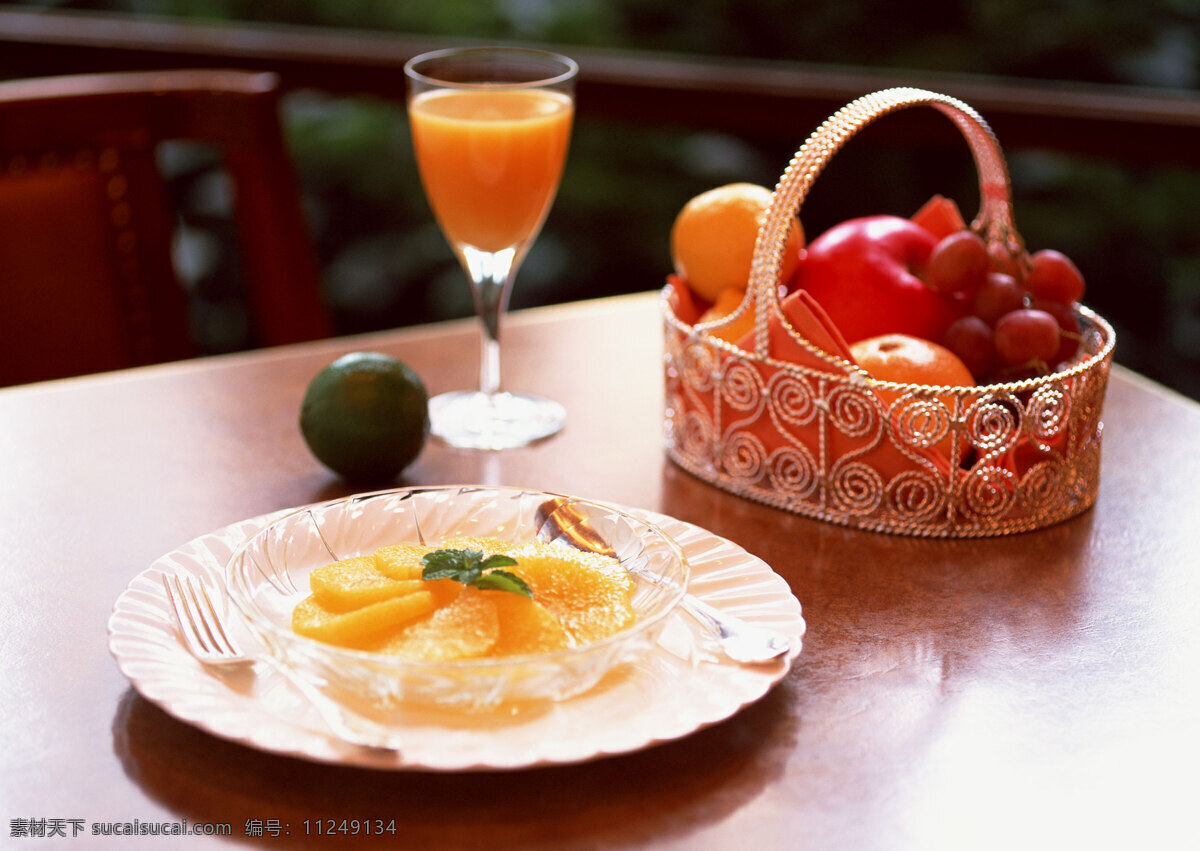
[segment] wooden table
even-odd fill
[[[804,652],[782,684],[733,718],[674,743],[585,764],[496,774],[391,773],[316,764],[229,744],[180,722],[138,695],[118,672],[107,648],[105,626],[112,604],[133,576],[185,541],[238,520],[348,492],[306,452],[295,422],[301,395],[315,371],[344,351],[369,348],[395,353],[416,368],[434,391],[471,385],[475,371],[474,324],[454,323],[0,391],[0,626],[0,804],[7,838],[61,819],[90,832],[92,823],[174,821],[230,824],[233,843],[271,842],[245,836],[246,820],[287,824],[292,844],[328,845],[337,837],[302,835],[304,819],[395,818],[398,833],[357,845],[454,848],[594,848],[599,847],[917,849],[1114,847],[1172,848],[1194,838],[1191,780],[1200,752],[1200,542],[1200,406],[1117,368],[1107,396],[1101,494],[1095,509],[1061,526],[1013,537],[980,541],[916,540],[845,530],[761,507],[712,489],[665,461],[661,447],[661,337],[655,296],[648,294],[514,314],[505,340],[509,383],[556,396],[569,408],[569,428],[541,446],[500,454],[463,453],[430,444],[400,483],[500,483],[556,490],[662,511],[732,539],[774,566],[802,601],[809,627]],[[51,842],[13,840],[14,847],[50,847]]]

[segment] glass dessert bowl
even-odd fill
[[[655,525],[615,507],[562,495],[524,489],[482,486],[404,488],[359,495],[298,509],[268,524],[238,547],[227,566],[227,586],[233,603],[267,653],[309,681],[375,707],[430,705],[483,711],[505,704],[563,700],[592,688],[611,671],[639,657],[655,644],[668,618],[686,592],[689,568],[678,545]],[[428,661],[334,645],[298,634],[292,627],[293,609],[310,594],[309,573],[332,562],[371,554],[380,548],[406,544],[436,547],[461,538],[496,539],[514,547],[536,543],[613,556],[632,582],[633,623],[605,638],[551,652],[442,661]]]

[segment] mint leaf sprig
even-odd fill
[[[421,558],[423,580],[450,579],[483,590],[496,590],[516,593],[531,599],[533,595],[529,586],[520,576],[501,568],[517,565],[517,561],[506,555],[494,554],[484,559],[481,551],[469,549],[440,549],[427,554]]]

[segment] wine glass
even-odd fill
[[[504,449],[526,445],[556,433],[564,425],[565,411],[559,403],[540,396],[501,389],[500,326],[519,265],[539,232],[556,194],[567,152],[574,111],[574,85],[578,67],[571,59],[545,51],[508,47],[481,47],[442,50],[417,56],[406,63],[409,119],[418,168],[425,192],[439,226],[467,274],[482,328],[479,390],[449,392],[432,397],[429,407],[432,433],[452,446],[476,449]]]

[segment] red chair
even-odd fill
[[[325,337],[330,331],[320,292],[318,272],[279,122],[279,87],[275,74],[200,70],[65,76],[0,83],[0,384],[13,384],[180,359],[196,354],[190,323],[188,297],[172,266],[171,249],[176,216],[155,159],[161,141],[187,139],[216,147],[233,188],[235,227],[256,344],[269,346]]]

